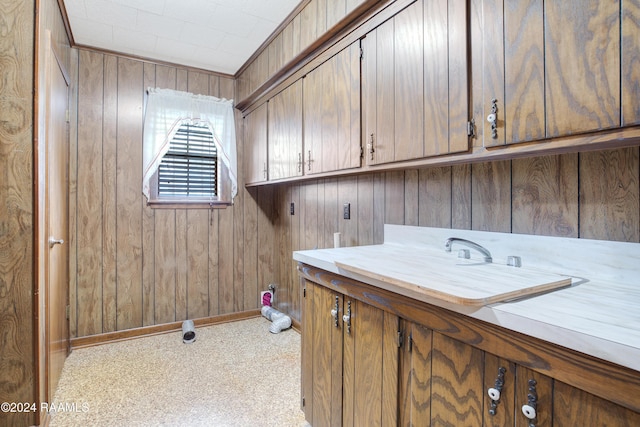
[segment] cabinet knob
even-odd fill
[[[488,391],[488,395],[490,398],[491,399],[496,401],[499,400],[501,395],[500,390],[499,390],[495,388],[489,388]]]
[[[525,417],[531,420],[535,419],[536,417],[536,409],[533,407],[529,405],[523,405],[522,407],[522,411]]]

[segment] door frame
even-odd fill
[[[43,46],[39,44],[40,38],[36,34],[37,40],[35,74],[35,116],[34,124],[36,128],[34,132],[34,209],[35,213],[34,252],[35,275],[34,280],[34,304],[35,384],[35,401],[38,412],[36,423],[42,425],[47,425],[48,413],[41,411],[43,402],[48,402],[49,376],[48,369],[49,365],[48,320],[49,313],[47,288],[48,266],[48,218],[49,210],[46,180],[48,172],[48,156],[47,145],[49,104],[51,93],[52,70],[54,66],[60,71],[69,89],[71,84],[69,75],[61,59],[60,49],[52,38],[51,30],[45,29],[43,33]],[[69,330],[67,326],[67,340],[69,344]],[[69,100],[67,100],[67,110],[69,107]],[[69,133],[67,128],[67,139]],[[64,166],[68,168],[68,163]]]

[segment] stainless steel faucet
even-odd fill
[[[460,238],[452,237],[446,240],[445,245],[445,252],[451,252],[453,243],[458,242],[464,245],[476,250],[482,254],[484,258],[484,261],[488,263],[492,263],[492,257],[490,253],[487,249],[480,245],[472,241]]]

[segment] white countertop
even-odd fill
[[[640,244],[563,238],[418,227],[385,225],[385,243],[380,245],[300,251],[293,252],[293,260],[420,300],[569,348],[640,371]],[[458,237],[473,240],[490,250],[495,262],[505,264],[507,255],[522,256],[523,267],[573,277],[572,286],[536,296],[526,297],[512,301],[477,307],[456,304],[414,293],[409,289],[338,267],[336,263],[359,259],[388,259],[403,257],[418,257],[431,251],[444,253],[444,241],[449,237]],[[456,246],[453,252],[445,255],[455,258],[457,249],[464,246]]]

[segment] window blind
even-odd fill
[[[217,198],[218,194],[218,153],[210,128],[206,125],[183,123],[171,141],[169,150],[164,156],[159,166],[158,173],[158,196]]]

